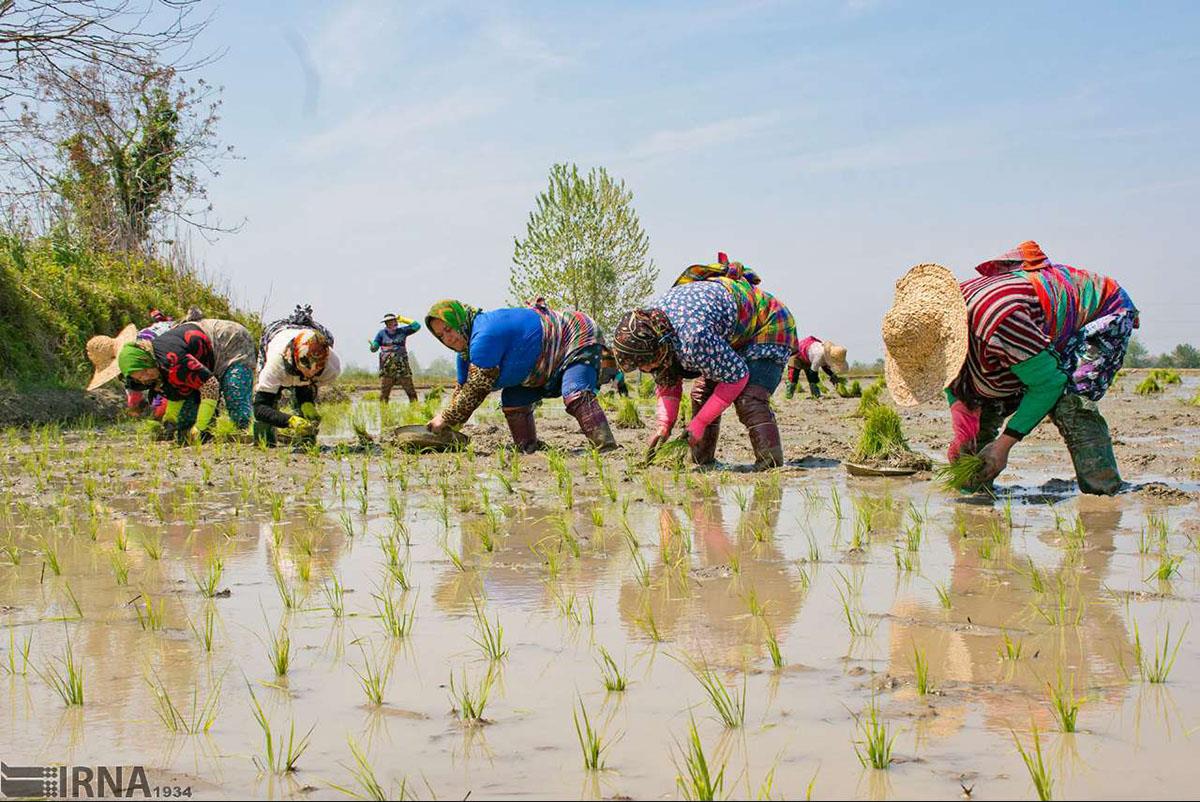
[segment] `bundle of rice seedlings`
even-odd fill
[[[856,380],[849,383],[842,382],[835,385],[835,391],[837,395],[843,398],[857,398],[863,396],[863,391],[860,381]]]
[[[440,385],[434,387],[427,391],[424,401],[427,402],[435,402],[440,401],[443,395],[444,387]]]
[[[1187,403],[1193,406],[1200,406],[1200,389],[1185,403]]]
[[[682,467],[689,453],[688,443],[686,437],[680,437],[669,440],[656,448],[649,461],[653,465],[673,468]]]
[[[644,425],[642,421],[636,404],[632,398],[624,397],[619,401],[616,423],[617,427],[628,429],[643,428]]]
[[[638,396],[645,398],[649,398],[654,396],[655,386],[655,382],[653,376],[648,374],[643,374],[637,386]]]
[[[1135,388],[1135,393],[1144,396],[1161,393],[1162,388],[1158,380],[1152,372],[1141,382]]]
[[[1177,384],[1181,384],[1181,377],[1177,370],[1170,369],[1159,368],[1151,371],[1150,375],[1155,378],[1158,383],[1165,386]]]
[[[902,431],[901,421],[897,411],[876,401],[874,405],[865,410],[863,427],[854,452],[854,460],[858,462],[883,460],[898,453],[910,450]]]
[[[956,459],[936,470],[935,477],[944,489],[960,492],[974,489],[979,485],[977,478],[982,470],[984,463],[982,458],[974,454],[960,454]]]
[[[854,414],[855,417],[865,417],[869,410],[881,404],[880,398],[885,387],[884,381],[880,379],[868,387],[862,390],[859,404]]]

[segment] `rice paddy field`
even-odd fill
[[[1126,377],[1104,402],[1129,490],[1114,499],[1078,496],[1064,447],[1048,425],[1017,447],[996,499],[958,496],[923,474],[907,479],[849,479],[840,463],[855,448],[858,398],[776,399],[789,465],[753,474],[744,432],[732,413],[723,423],[720,470],[640,465],[651,401],[635,402],[615,455],[592,454],[558,403],[539,410],[540,434],[554,449],[517,458],[498,410],[477,413],[465,451],[417,456],[362,442],[353,432],[426,416],[433,405],[393,404],[384,416],[373,399],[327,407],[319,447],[297,452],[227,442],[183,449],[154,441],[139,425],[11,430],[0,433],[0,753],[8,765],[145,766],[151,783],[203,798],[1123,798],[1194,795],[1200,777],[1200,584],[1200,532],[1195,475],[1200,423],[1194,376],[1148,394]],[[901,415],[911,448],[937,459],[948,435],[945,412],[925,409]]]

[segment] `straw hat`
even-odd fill
[[[827,340],[824,344],[824,350],[826,361],[832,371],[841,376],[846,375],[849,371],[849,367],[847,357],[847,350],[845,347]]]
[[[894,303],[883,318],[882,332],[885,348],[885,375],[888,388],[895,402],[901,406],[913,406],[933,399],[956,378],[966,358],[968,350],[968,331],[967,310],[958,281],[948,269],[936,264],[919,264],[897,281]]]
[[[87,356],[94,366],[94,373],[86,389],[91,391],[116,378],[120,373],[117,357],[119,351],[125,344],[132,343],[136,338],[139,329],[133,324],[129,324],[115,337],[100,335],[90,338],[86,345]]]

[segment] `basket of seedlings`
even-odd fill
[[[855,476],[907,476],[932,469],[932,462],[928,458],[911,450],[903,434],[900,417],[894,409],[882,403],[876,403],[864,411],[862,429],[851,459],[844,462],[847,472]]]
[[[385,432],[380,438],[387,444],[404,451],[415,452],[429,452],[455,450],[466,446],[471,441],[468,436],[456,430],[448,428],[436,433],[430,430],[424,424],[414,424],[393,427]]]

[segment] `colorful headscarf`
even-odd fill
[[[674,331],[664,310],[652,307],[632,310],[621,317],[615,329],[613,336],[612,351],[619,367],[625,372],[631,372],[650,362],[659,361],[670,349],[669,337]]]
[[[675,281],[673,286],[716,278],[727,278],[746,281],[752,285],[758,285],[761,280],[755,271],[739,262],[730,262],[726,253],[719,251],[717,262],[712,264],[694,264],[685,269],[681,275]]]
[[[434,303],[425,318],[426,327],[433,333],[432,320],[439,320],[447,327],[461,334],[467,342],[467,346],[462,353],[464,358],[469,361],[469,345],[473,323],[476,316],[482,310],[454,299],[443,299]],[[445,342],[438,337],[439,341]]]
[[[322,333],[313,329],[306,329],[295,336],[285,350],[284,355],[284,361],[292,366],[298,373],[306,378],[311,379],[323,372],[327,362],[331,344],[328,338]]]
[[[135,371],[147,369],[157,369],[158,366],[151,352],[133,343],[126,343],[120,350],[117,357],[119,369],[123,376],[128,376]]]

